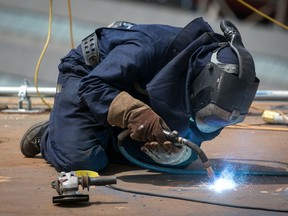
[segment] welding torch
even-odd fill
[[[214,179],[215,179],[215,175],[214,171],[211,166],[210,162],[203,150],[197,145],[189,140],[179,136],[179,135],[177,131],[173,131],[163,130],[164,133],[167,140],[172,142],[173,143],[178,143],[186,146],[192,149],[197,154],[199,158],[202,162],[204,166],[204,167],[207,171],[209,178]]]
[[[202,162],[207,172],[209,178],[213,180],[216,178],[215,173],[212,168],[209,160],[204,152],[199,146],[187,139],[180,137],[177,131],[172,131],[164,130],[163,128],[163,133],[164,133],[167,140],[172,142],[173,144],[177,143],[179,145],[184,145],[192,149],[198,156]],[[138,165],[144,167],[154,170],[160,170],[164,172],[169,170],[169,173],[171,173],[171,167],[170,169],[166,168],[155,167],[154,165],[150,165],[139,161],[125,151],[122,145],[123,140],[130,134],[130,130],[125,130],[118,134],[118,144],[120,152],[122,153],[124,157],[126,157],[129,161]]]

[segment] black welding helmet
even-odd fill
[[[230,21],[224,20],[220,23],[220,27],[228,41],[227,45],[231,47],[231,48],[238,58],[238,65],[219,62],[217,59],[217,55],[221,48],[221,47],[212,53],[211,60],[195,79],[191,86],[191,96],[190,94],[192,116],[199,130],[205,133],[210,133],[229,125],[238,123],[243,121],[255,96],[259,84],[259,80],[256,76],[254,62],[252,56],[245,48],[242,42],[241,35],[235,26]]]

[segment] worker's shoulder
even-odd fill
[[[158,37],[164,36],[167,35],[175,35],[179,33],[182,29],[183,28],[168,25],[158,24],[139,24],[132,27],[131,26],[131,30],[133,30],[141,32],[148,35],[154,35]]]

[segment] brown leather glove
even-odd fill
[[[109,108],[107,120],[109,124],[117,126],[123,128],[128,128],[131,133],[130,135],[132,139],[142,142],[148,142],[155,141],[162,144],[167,140],[163,132],[163,128],[169,129],[163,120],[147,105],[139,100],[135,99],[126,92],[122,92],[116,96],[112,102]]]

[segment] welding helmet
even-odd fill
[[[252,56],[245,48],[242,42],[241,36],[234,24],[227,20],[223,20],[220,25],[220,27],[228,41],[227,45],[231,47],[232,50],[236,55],[238,59],[238,65],[219,62],[216,57],[218,53],[222,48],[221,47],[212,53],[211,60],[195,79],[190,87],[190,101],[192,116],[199,130],[205,133],[210,133],[229,125],[238,123],[243,121],[255,96],[259,84],[259,80],[256,76],[254,62]]]

